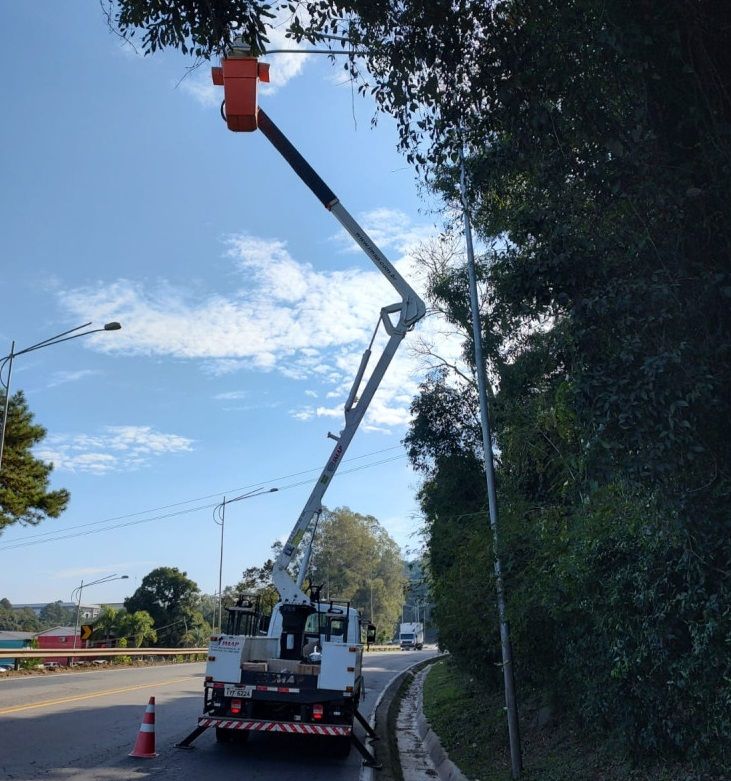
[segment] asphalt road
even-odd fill
[[[180,781],[236,777],[266,781],[357,781],[362,760],[354,748],[347,760],[332,759],[322,752],[322,745],[308,737],[254,734],[245,746],[217,744],[212,729],[204,733],[194,742],[195,750],[185,751],[172,747],[195,727],[202,700],[203,663],[143,668],[112,669],[34,677],[0,679],[0,778],[24,781],[41,778],[50,781],[135,781],[139,779],[174,779]],[[434,654],[430,649],[419,652],[392,652],[367,654],[363,660],[367,694],[359,709],[367,717],[382,689],[394,675],[406,667]],[[156,697],[156,759],[143,760],[127,757],[133,747],[148,697]]]

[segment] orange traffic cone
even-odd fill
[[[133,749],[129,756],[139,758],[153,758],[159,756],[155,751],[155,696],[150,698],[145,711],[138,735]]]

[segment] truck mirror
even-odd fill
[[[375,643],[376,639],[376,634],[377,630],[376,626],[372,624],[368,624],[367,631],[367,644]]]

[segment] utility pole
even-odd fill
[[[472,237],[466,188],[466,175],[463,145],[460,137],[459,147],[460,163],[460,185],[466,246],[476,373],[478,384],[484,457],[484,467],[488,499],[489,519],[493,542],[494,566],[501,645],[511,762],[511,775],[516,780],[522,773],[522,763],[518,716],[514,682],[514,670],[508,622],[507,624],[503,576],[498,545],[498,515],[493,452],[487,393],[487,381],[482,348],[481,329]]]
[[[213,514],[214,522],[221,527],[220,542],[219,566],[218,587],[218,602],[217,606],[218,618],[218,632],[222,633],[222,574],[224,551],[225,507],[229,504],[264,494],[278,491],[278,487],[273,487],[268,489],[262,488],[257,488],[242,495],[229,499],[224,496],[223,501],[214,508]]]

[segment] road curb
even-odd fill
[[[369,725],[375,730],[376,714],[387,691],[389,691],[396,679],[404,673],[400,672],[391,677],[379,695],[370,712],[367,718]],[[362,765],[359,777],[359,781],[373,781],[374,775],[374,768]]]
[[[383,701],[387,695],[391,695],[401,686],[403,679],[410,674],[413,668],[425,664],[426,660],[423,659],[394,674],[380,693],[367,718],[370,725],[375,730],[378,710],[381,706]],[[377,778],[373,767],[362,766],[358,781],[373,781]],[[434,659],[439,659],[441,655],[437,655]]]
[[[431,667],[431,665],[417,675],[411,687],[417,687],[416,705],[417,709],[416,720],[417,733],[421,739],[425,751],[430,758],[441,781],[469,781],[463,773],[449,758],[438,736],[432,729],[423,712],[423,683]]]

